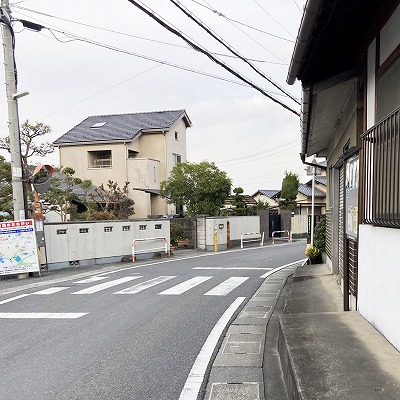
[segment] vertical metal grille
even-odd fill
[[[364,176],[362,199],[363,205],[362,223],[385,227],[400,228],[400,127],[400,107],[362,135],[362,151],[363,149],[362,165]]]
[[[343,241],[344,233],[344,169],[342,166],[339,171],[339,194],[338,227],[338,233],[339,241],[338,245],[339,251],[339,258],[338,256],[339,264],[339,273],[342,278],[344,277],[344,245]]]
[[[348,244],[348,251],[349,273],[349,291],[353,296],[357,297],[358,274],[358,244],[355,240],[349,239]]]
[[[325,246],[326,246],[325,250],[328,257],[332,260],[332,209],[330,209],[326,211],[326,241]]]

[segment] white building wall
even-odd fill
[[[400,270],[399,266],[400,254],[400,230],[370,226],[371,225],[360,225],[359,230],[359,237],[358,308],[359,312],[400,351]]]

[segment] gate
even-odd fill
[[[272,232],[281,230],[281,219],[279,213],[278,215],[278,210],[270,210],[269,213],[269,237],[272,237]]]

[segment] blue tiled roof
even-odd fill
[[[308,186],[304,184],[299,184],[299,188],[298,189],[299,193],[300,193],[308,197],[311,197],[312,195],[312,187]],[[326,197],[326,193],[325,193],[317,188],[314,188],[314,196],[317,197]]]
[[[76,144],[86,142],[119,141],[131,141],[143,131],[168,129],[177,121],[183,117],[187,127],[192,125],[185,111],[186,110],[171,110],[173,111],[150,112],[142,113],[122,114],[106,115],[90,116],[53,142],[56,145],[61,145]]]
[[[281,190],[258,190],[257,192],[252,195],[254,196],[259,193],[266,196],[270,198],[272,198],[281,192],[279,191]]]

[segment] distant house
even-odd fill
[[[311,214],[312,200],[312,182],[311,180],[305,184],[299,184],[296,200],[297,205],[295,213],[301,215]],[[326,177],[322,176],[315,177],[314,200],[314,214],[325,214],[326,196]],[[281,195],[281,190],[259,190],[251,196],[257,201],[268,202],[270,209],[277,208],[279,207],[279,202]]]
[[[254,200],[258,202],[259,201],[269,204],[270,208],[274,208],[278,207],[278,203],[280,194],[280,190],[259,190],[252,195],[252,196]]]
[[[70,167],[74,169],[76,177],[92,180],[93,184],[98,186],[102,184],[106,185],[109,180],[117,182],[121,188],[125,182],[129,182],[129,197],[135,201],[135,218],[144,218],[150,215],[176,214],[176,209],[174,205],[168,205],[165,199],[160,198],[160,182],[167,179],[172,168],[178,163],[187,161],[186,138],[186,129],[191,126],[191,122],[185,110],[90,116],[55,141],[54,145],[59,148],[60,162],[61,167]]]
[[[327,157],[327,218],[326,245],[327,261],[341,285],[343,295],[343,309],[357,311],[383,334],[396,348],[400,350],[400,275],[399,271],[400,259],[400,161],[400,2],[392,0],[367,1],[355,0],[320,1],[308,0],[304,12],[288,74],[288,83],[293,84],[296,79],[301,81],[303,93],[301,120],[301,157],[304,162],[313,157]]]

